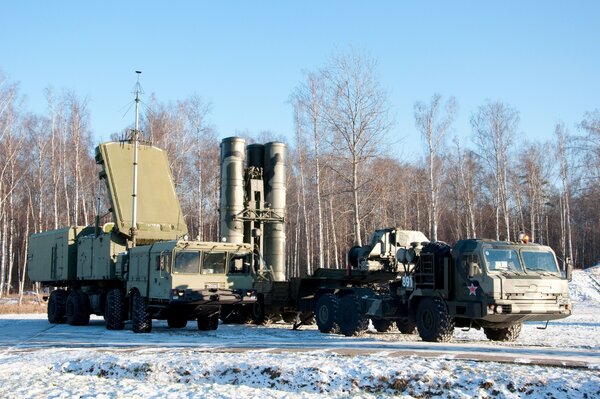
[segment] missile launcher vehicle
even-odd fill
[[[203,242],[187,240],[187,229],[176,194],[165,151],[133,138],[125,141],[100,144],[96,150],[96,162],[101,168],[99,175],[106,184],[113,221],[100,226],[98,216],[96,226],[74,226],[32,235],[28,253],[30,279],[52,289],[48,299],[48,319],[50,323],[88,324],[91,314],[104,315],[107,329],[122,330],[129,319],[134,332],[150,332],[153,319],[166,319],[170,328],[182,328],[191,320],[197,320],[199,330],[217,329],[221,306],[255,302],[254,292],[230,289],[227,274],[242,271],[251,262],[252,246],[242,243]]]
[[[374,231],[370,245],[352,248],[349,253],[350,267],[345,278],[338,278],[339,284],[335,289],[321,289],[314,295],[318,298],[315,308],[317,324],[322,332],[339,332],[347,336],[358,335],[365,331],[370,319],[377,331],[386,332],[394,323],[402,333],[418,332],[423,340],[437,342],[450,340],[455,327],[483,329],[489,340],[510,341],[517,339],[523,321],[548,321],[567,317],[573,312],[568,289],[571,270],[570,262],[564,275],[558,267],[555,254],[550,247],[526,242],[510,242],[481,239],[459,240],[453,247],[441,242],[429,242],[422,233],[389,228]],[[376,278],[375,284],[354,283],[357,277],[364,278],[365,274]],[[336,272],[321,269],[320,274],[334,276]]]
[[[495,340],[512,340],[517,338],[523,321],[546,321],[567,317],[572,312],[567,285],[571,267],[569,263],[564,277],[558,267],[552,248],[525,242],[506,242],[487,240],[459,240],[453,248],[441,242],[430,242],[423,233],[392,228],[375,230],[368,245],[350,249],[347,270],[323,268],[304,278],[286,278],[285,257],[285,145],[281,143],[254,144],[246,145],[243,138],[229,137],[221,142],[221,186],[220,219],[222,239],[228,242],[249,244],[253,249],[252,265],[243,272],[229,276],[231,287],[256,292],[257,300],[250,305],[239,304],[225,307],[221,316],[224,321],[243,322],[250,318],[256,323],[263,323],[272,315],[280,316],[287,321],[295,320],[294,329],[315,316],[319,330],[325,333],[338,332],[349,336],[364,332],[370,320],[377,331],[386,332],[394,323],[403,334],[418,331],[422,339],[429,341],[449,341],[455,327],[483,328],[488,338]]]

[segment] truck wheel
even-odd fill
[[[401,334],[414,334],[417,330],[417,324],[408,320],[397,320],[396,323],[397,328]]]
[[[205,315],[198,317],[197,322],[198,326],[198,330],[203,331],[218,330],[219,314],[218,312],[211,315]]]
[[[429,298],[427,297],[422,299],[417,308],[417,326],[420,337],[425,341],[432,342],[446,342],[451,339],[455,325],[454,320],[449,314],[446,304],[441,298]]]
[[[338,331],[338,327],[336,323],[336,315],[339,302],[337,297],[332,294],[323,294],[317,302],[314,313],[316,318],[316,321],[319,331],[323,333],[334,333]]]
[[[484,332],[486,336],[489,340],[496,341],[515,341],[518,337],[521,331],[522,323],[518,323],[505,328],[496,328],[498,329],[490,328],[484,328]]]
[[[64,290],[55,290],[51,292],[48,303],[47,312],[48,321],[53,324],[60,324],[65,323],[66,308],[66,304],[68,293]]]
[[[368,319],[365,318],[360,305],[360,298],[355,295],[346,295],[340,299],[338,311],[336,317],[339,328],[341,333],[346,336],[356,336],[361,335],[368,329]]]
[[[187,326],[187,322],[188,322],[187,318],[177,314],[173,314],[175,315],[169,315],[167,319],[167,323],[169,328],[176,329],[184,328]]]
[[[371,321],[376,331],[381,333],[385,333],[390,331],[392,326],[392,321],[384,319],[371,319]]]
[[[87,295],[79,289],[70,290],[66,303],[66,319],[68,324],[75,326],[81,326],[89,324],[90,315],[89,304],[89,299]]]
[[[124,330],[124,297],[123,292],[119,289],[112,289],[108,291],[106,298],[105,311],[105,315],[106,329],[111,330]]]
[[[210,330],[217,330],[219,325],[220,312],[217,312],[209,317],[209,324]]]
[[[255,302],[251,306],[251,317],[254,323],[258,325],[262,325],[267,323],[267,317],[264,302],[264,298],[260,295]]]
[[[141,296],[140,291],[134,291],[132,295],[132,329],[134,333],[147,333],[151,332],[152,326],[152,320],[147,306],[148,302],[147,298]]]

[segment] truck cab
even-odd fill
[[[457,242],[453,249],[454,277],[453,301],[457,319],[464,315],[470,319],[475,318],[481,327],[508,325],[525,321],[545,321],[563,318],[571,315],[572,307],[569,297],[567,278],[563,277],[557,263],[555,254],[550,247],[534,244],[469,239]]]
[[[424,246],[409,277],[409,284],[398,287],[397,298],[408,298],[409,315],[415,322],[422,338],[428,341],[446,341],[450,339],[455,327],[483,329],[488,339],[500,341],[513,341],[519,336],[523,321],[548,321],[568,317],[573,312],[568,290],[569,269],[564,277],[558,267],[555,254],[550,247],[524,242],[519,243],[484,239],[466,239],[458,241],[453,248],[442,242],[431,242]],[[401,285],[393,283],[394,287]]]
[[[128,255],[120,257],[116,267],[125,276],[127,296],[131,298],[132,320],[135,329],[138,323],[142,329],[150,329],[151,319],[166,319],[171,328],[183,327],[190,320],[197,319],[199,329],[216,329],[221,306],[253,302],[256,298],[251,290],[232,290],[228,281],[229,269],[235,266],[252,253],[249,244],[239,244],[177,240],[157,242],[151,245],[139,246],[131,249]],[[145,311],[141,320],[136,320],[136,301],[145,302]]]

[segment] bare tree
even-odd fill
[[[194,153],[195,157],[194,164],[196,167],[196,173],[192,173],[189,177],[197,180],[190,184],[196,187],[195,218],[198,227],[197,236],[200,240],[204,240],[204,220],[206,197],[205,186],[209,185],[205,182],[208,180],[210,171],[215,169],[207,162],[210,157],[208,153],[212,150],[209,144],[216,145],[216,140],[213,130],[207,120],[212,105],[203,102],[201,98],[197,96],[193,96],[180,104],[186,115],[190,133],[195,138],[194,143],[195,149]]]
[[[317,242],[318,264],[319,268],[325,267],[324,260],[323,215],[321,179],[321,143],[324,129],[322,121],[324,88],[323,77],[321,73],[308,73],[306,76],[306,81],[297,87],[292,95],[291,101],[295,109],[297,116],[299,127],[310,131],[313,147],[314,171],[317,207]]]
[[[580,126],[587,134],[585,138],[585,146],[583,150],[592,161],[587,163],[588,172],[591,172],[591,176],[594,180],[593,184],[600,185],[600,109],[597,109],[592,112],[586,112]]]
[[[451,96],[443,107],[442,96],[437,93],[432,96],[429,105],[422,102],[415,102],[414,109],[415,124],[426,144],[428,162],[429,200],[431,209],[429,220],[429,234],[431,240],[437,241],[438,219],[439,168],[441,167],[440,156],[443,149],[443,140],[451,125],[454,119],[456,107],[456,100]]]
[[[6,290],[6,294],[10,292],[11,274],[14,261],[13,243],[15,223],[14,216],[14,192],[17,187],[17,179],[15,175],[15,165],[23,143],[23,136],[18,136],[18,115],[16,102],[17,92],[16,85],[7,83],[4,78],[0,75],[0,159],[4,160],[0,164],[0,298]]]
[[[312,275],[311,248],[311,238],[308,211],[307,210],[307,188],[305,172],[307,161],[306,147],[302,144],[305,142],[303,127],[301,120],[302,104],[296,104],[296,107],[294,115],[295,123],[297,160],[299,169],[300,191],[299,205],[302,212],[304,229],[306,256],[306,270],[308,275]]]
[[[325,105],[324,119],[328,129],[334,134],[328,139],[335,154],[338,154],[343,166],[337,169],[339,175],[347,184],[352,197],[354,233],[354,240],[357,245],[362,245],[361,233],[361,190],[365,181],[361,180],[361,169],[367,161],[377,156],[385,146],[387,133],[391,126],[387,93],[381,88],[375,73],[376,61],[360,53],[352,52],[346,55],[336,56],[331,59],[324,75],[325,93],[324,101]]]
[[[478,180],[479,166],[472,152],[463,148],[459,139],[453,138],[454,149],[446,155],[445,160],[447,166],[447,175],[449,186],[449,204],[455,205],[455,212],[450,216],[446,224],[454,225],[453,238],[455,239],[467,237],[477,238],[477,230],[476,215],[475,211],[478,191]],[[448,210],[449,205],[440,207],[443,209]]]
[[[533,143],[523,145],[518,155],[518,170],[513,189],[514,192],[523,191],[523,195],[516,195],[517,199],[522,198],[526,200],[526,204],[522,204],[522,207],[527,204],[528,221],[529,228],[525,229],[525,223],[523,219],[520,229],[528,230],[531,240],[542,243],[547,243],[547,238],[544,234],[543,223],[544,216],[548,199],[548,187],[551,171],[550,157],[547,155],[552,152],[547,144]],[[527,215],[522,215],[521,218],[524,219]]]
[[[557,143],[556,152],[557,158],[559,162],[559,174],[562,186],[561,195],[561,246],[563,257],[563,270],[566,270],[566,257],[573,259],[572,229],[571,228],[571,209],[570,207],[571,201],[570,180],[571,176],[567,144],[569,139],[569,135],[564,125],[560,123],[555,126],[555,135]],[[600,128],[597,132],[600,133]]]
[[[471,118],[471,124],[473,128],[476,142],[479,152],[479,156],[487,167],[494,182],[494,203],[496,226],[496,239],[500,240],[500,215],[502,212],[506,240],[510,240],[510,220],[508,182],[509,166],[509,151],[511,147],[512,139],[517,129],[519,121],[519,115],[517,111],[508,105],[501,102],[492,102],[488,101],[485,105],[481,106]]]

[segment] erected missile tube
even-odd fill
[[[244,230],[243,222],[236,217],[239,214],[244,210],[244,176],[245,154],[245,140],[238,137],[232,137],[221,140],[221,179],[220,202],[220,233],[222,240],[233,243],[240,244],[244,242]]]
[[[265,198],[265,206],[271,209],[274,214],[280,216],[281,221],[265,223],[263,240],[264,250],[263,255],[268,268],[272,271],[274,280],[277,281],[286,281],[285,256],[285,227],[284,223],[286,202],[286,168],[285,164],[286,156],[286,144],[279,142],[271,142],[264,145],[264,170],[263,174]]]

